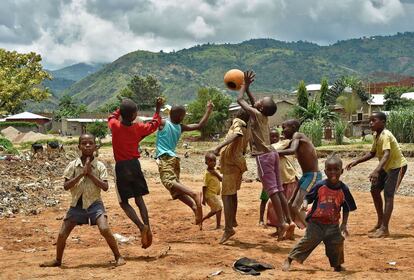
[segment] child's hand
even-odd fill
[[[379,176],[379,172],[375,170],[369,175],[369,178],[371,182],[371,183],[375,185],[377,182]]]
[[[341,234],[342,234],[344,238],[348,238],[349,237],[349,233],[347,227],[347,225],[345,224],[341,224],[340,228],[341,232]]]
[[[83,175],[86,176],[90,174],[91,174],[91,166],[90,159],[91,158],[87,157],[85,163],[83,171]]]
[[[160,97],[157,97],[156,102],[156,110],[159,111],[164,104],[165,101],[164,98]]]
[[[214,149],[213,153],[217,156],[221,155],[220,154],[220,149],[216,148],[217,149]]]
[[[307,200],[304,200],[301,207],[301,210],[306,211],[308,210],[308,204]]]
[[[348,171],[354,166],[357,164],[353,161],[352,162],[347,165],[346,165],[345,169]]]
[[[212,111],[214,107],[214,105],[212,101],[210,100],[209,100],[206,105],[206,107],[208,111]]]
[[[244,74],[244,81],[246,85],[247,88],[251,83],[253,83],[255,79],[255,73],[252,71],[245,71]]]

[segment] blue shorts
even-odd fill
[[[102,201],[96,201],[90,205],[87,209],[82,209],[82,208],[78,206],[74,207],[70,207],[68,211],[64,220],[68,220],[77,223],[77,225],[81,225],[85,224],[96,225],[96,221],[101,215],[105,215],[105,209]]]
[[[318,181],[322,180],[322,176],[321,172],[317,171],[319,172],[306,172],[302,174],[304,175],[300,178],[299,183],[300,189],[305,190],[303,191],[309,192]]]

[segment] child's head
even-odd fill
[[[277,110],[277,106],[273,99],[270,97],[264,97],[260,99],[255,102],[254,107],[260,111],[263,115],[267,116],[271,116],[275,114]]]
[[[184,106],[180,105],[173,105],[170,112],[170,118],[172,122],[176,124],[180,124],[183,120],[186,114],[186,110]]]
[[[80,134],[78,147],[82,154],[82,156],[88,157],[93,156],[93,155],[96,150],[97,146],[96,147],[95,137],[94,135],[87,133],[81,135]]]
[[[279,142],[280,138],[280,134],[278,130],[276,129],[271,129],[270,132],[270,140],[272,144],[275,143]]]
[[[335,184],[339,182],[340,177],[343,172],[343,167],[342,169],[343,164],[341,158],[334,154],[330,156],[329,156],[325,162],[325,173],[327,177],[327,179],[331,184]]]
[[[205,156],[205,163],[209,169],[214,169],[216,165],[216,157],[214,153],[210,152],[208,152]]]
[[[134,121],[137,116],[137,112],[138,110],[137,106],[135,102],[128,98],[126,98],[122,100],[120,107],[120,113],[122,117],[123,120],[127,122],[131,122]]]
[[[282,133],[286,139],[292,139],[293,135],[299,130],[300,126],[300,125],[299,121],[295,119],[290,119],[292,120],[288,120],[282,123]]]
[[[372,131],[379,131],[383,130],[386,125],[386,114],[382,112],[373,112],[369,119],[370,121],[370,126]]]
[[[250,117],[249,112],[248,114],[245,110],[241,109],[240,109],[237,114],[236,117],[242,120],[247,123],[248,122]]]

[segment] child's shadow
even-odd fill
[[[410,234],[392,234],[388,237],[386,238],[393,239],[399,239],[410,238],[414,238],[414,235]]]
[[[270,245],[257,243],[250,243],[237,240],[235,240],[231,243],[226,243],[223,245],[233,247],[237,247],[241,249],[260,249],[265,252],[270,253],[280,253],[287,254],[290,252],[291,248],[287,248],[276,246],[273,244]]]
[[[66,266],[62,265],[61,268],[64,269],[71,269],[88,268],[109,268],[116,267],[114,263],[108,262],[106,263],[100,263],[86,264],[82,264],[75,266]]]

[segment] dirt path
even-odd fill
[[[111,252],[96,227],[85,226],[76,228],[68,240],[62,268],[39,268],[39,263],[53,258],[55,253],[54,243],[64,215],[68,206],[69,193],[65,193],[61,204],[56,207],[47,209],[39,215],[33,216],[18,215],[14,218],[0,219],[0,279],[191,279],[204,279],[210,274],[221,269],[224,272],[215,279],[239,279],[244,277],[232,270],[232,264],[236,259],[245,256],[275,265],[276,269],[263,272],[259,279],[363,279],[414,279],[414,215],[413,211],[414,197],[397,196],[394,214],[391,224],[391,237],[384,239],[369,239],[365,233],[375,223],[375,216],[369,193],[353,191],[359,209],[350,215],[349,228],[351,235],[345,244],[345,265],[347,271],[339,274],[331,271],[328,261],[324,254],[324,245],[319,246],[303,265],[293,264],[293,271],[287,273],[280,271],[281,263],[296,241],[278,242],[268,235],[274,232],[273,228],[264,229],[257,226],[260,184],[256,182],[244,183],[239,194],[239,206],[237,235],[226,245],[217,245],[222,233],[220,230],[213,230],[215,222],[213,218],[205,223],[203,232],[193,225],[193,214],[181,203],[170,200],[169,194],[160,183],[157,175],[155,162],[149,159],[142,159],[142,166],[146,171],[151,193],[145,199],[148,206],[154,234],[154,244],[147,250],[141,250],[137,230],[123,213],[117,203],[115,191],[112,183],[109,192],[103,195],[113,233],[118,233],[124,236],[138,238],[128,244],[120,244],[120,250],[128,262],[125,266],[113,268]],[[198,189],[202,186],[200,168],[191,169],[193,174],[188,173],[185,166],[203,166],[190,163],[183,163],[183,182]],[[349,185],[366,183],[367,172],[373,165],[361,165],[360,170],[345,174],[344,179]],[[406,184],[413,187],[412,171],[410,169]],[[297,231],[297,240],[303,235],[302,231]],[[192,157],[194,161],[201,161],[200,157]],[[396,262],[395,266],[388,263]]]

